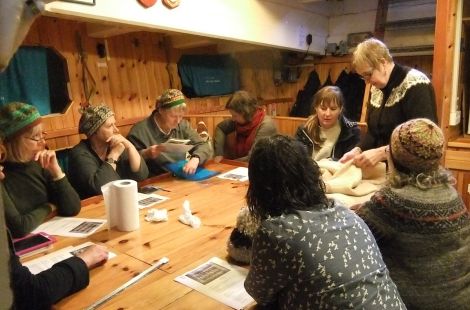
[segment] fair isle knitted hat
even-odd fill
[[[161,108],[165,109],[172,108],[185,103],[185,98],[183,94],[180,90],[176,89],[168,89],[164,91],[163,91],[162,95],[157,99],[156,104],[156,108]]]
[[[443,154],[444,138],[442,131],[435,123],[427,119],[421,118],[408,121],[396,127],[391,135],[390,146],[390,153],[396,169],[406,173],[415,173],[428,172],[437,169],[441,158]]]
[[[80,111],[82,113],[81,117],[79,121],[79,133],[84,134],[88,137],[94,134],[107,119],[114,116],[114,112],[108,107],[104,105],[98,106],[89,106],[85,108]]]
[[[41,122],[41,117],[37,109],[33,106],[25,103],[17,102],[12,102],[5,105],[0,108],[0,134],[3,139],[7,139],[13,136],[21,133],[33,127]]]
[[[253,238],[259,226],[259,221],[254,218],[249,211],[248,207],[243,207],[240,211],[237,217],[237,221],[236,226],[233,230],[228,240],[227,245],[227,251],[231,259],[232,259],[240,263],[250,264],[251,252]]]

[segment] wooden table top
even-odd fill
[[[164,256],[169,258],[170,262],[102,305],[99,309],[231,309],[222,304],[182,284],[175,282],[174,278],[194,268],[215,256],[227,260],[226,244],[231,232],[235,225],[238,212],[245,204],[245,198],[248,182],[231,181],[214,177],[204,181],[197,182],[178,179],[172,176],[167,175],[147,180],[143,184],[155,184],[171,192],[157,191],[159,195],[168,196],[169,200],[151,207],[168,209],[168,222],[151,223],[143,220],[149,209],[141,209],[140,214],[140,229],[132,232],[120,232],[115,229],[109,230],[105,228],[85,239],[59,237],[59,241],[54,246],[54,250],[70,245],[76,245],[89,241],[103,244],[118,256],[110,260],[106,264],[91,271],[90,284],[87,288],[63,300],[56,305],[56,309],[83,309],[120,286],[144,270]],[[84,205],[78,217],[89,218],[106,218],[104,205],[101,197],[84,200]],[[185,199],[189,200],[192,212],[200,218],[202,224],[200,228],[194,229],[179,222],[178,218],[183,212],[182,204]],[[223,172],[236,168],[237,163],[225,161],[219,164],[212,163],[206,164],[207,169]]]

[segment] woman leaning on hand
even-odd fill
[[[80,212],[80,198],[67,179],[58,162],[55,151],[46,149],[44,132],[40,114],[34,106],[18,102],[12,102],[0,108],[0,131],[7,153],[4,165],[4,171],[7,176],[4,181],[2,190],[4,198],[6,219],[7,225],[13,236],[17,238],[28,234],[43,222],[56,209],[59,216],[74,216]]]
[[[378,161],[386,161],[386,147],[389,143],[392,131],[400,124],[414,118],[427,118],[437,123],[435,97],[434,90],[430,80],[425,74],[417,70],[394,63],[387,46],[378,39],[370,38],[359,44],[353,54],[353,66],[358,74],[367,82],[371,84],[371,94],[367,109],[367,122],[368,128],[367,133],[358,146],[343,156],[341,160],[343,162],[353,159],[358,167],[375,165]]]
[[[70,180],[82,199],[95,195],[101,194],[101,186],[112,181],[129,178],[137,181],[141,181],[147,178],[149,172],[146,163],[132,143],[119,133],[113,111],[108,107],[104,105],[90,106],[82,110],[82,115],[79,122],[79,133],[84,134],[88,137],[80,141],[80,143],[73,147],[69,156],[69,164]]]

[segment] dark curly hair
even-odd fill
[[[270,216],[277,216],[288,213],[292,210],[311,210],[320,204],[324,207],[328,206],[329,202],[325,194],[325,188],[318,165],[309,157],[305,147],[293,138],[281,135],[274,135],[258,141],[253,149],[249,163],[249,176],[250,182],[246,197],[247,205],[255,218],[264,219]]]

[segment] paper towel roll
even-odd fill
[[[119,231],[134,231],[140,228],[139,216],[137,182],[133,180],[118,180],[107,183],[102,188],[108,223],[108,229],[116,226]]]

